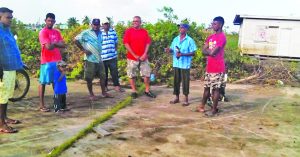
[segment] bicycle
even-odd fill
[[[9,100],[13,102],[18,101],[19,101],[24,98],[27,94],[29,90],[30,84],[30,79],[28,74],[26,70],[30,69],[25,65],[24,64],[24,68],[16,71],[16,77],[15,84],[14,93],[13,97],[9,99]],[[3,75],[2,67],[0,70],[0,74],[1,80]]]

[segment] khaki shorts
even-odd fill
[[[214,88],[212,89],[220,88],[223,84],[223,86],[225,85],[224,82],[224,77],[225,73],[205,73],[204,86],[204,88]]]
[[[102,80],[105,80],[105,70],[104,65],[102,61],[99,63],[95,63],[87,61],[85,61],[85,68],[84,73],[84,77],[87,81],[87,79],[92,80],[96,77],[99,77],[101,81]]]
[[[16,78],[16,71],[4,71],[3,73],[3,77],[2,82],[0,79],[0,104],[4,104],[8,103],[9,98],[12,98],[14,93],[15,82]]]
[[[138,70],[139,70],[142,77],[150,77],[151,71],[150,64],[149,66],[149,62],[150,61],[146,60],[142,62],[131,60],[127,59],[127,74],[129,78],[133,78],[136,77],[136,74]]]

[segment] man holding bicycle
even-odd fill
[[[19,49],[10,28],[13,16],[13,11],[5,7],[1,7],[0,10],[0,65],[0,69],[3,73],[0,79],[0,133],[16,133],[18,130],[7,125],[10,124],[17,124],[21,121],[11,119],[7,117],[7,112],[8,98],[12,98],[14,91],[16,75],[16,70],[23,69],[23,64],[21,58]]]

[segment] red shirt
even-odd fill
[[[41,51],[41,64],[44,64],[50,62],[56,62],[62,60],[62,59],[59,48],[55,48],[52,50],[50,50],[46,49],[45,44],[49,43],[50,44],[53,42],[58,42],[63,41],[63,39],[59,31],[55,29],[49,29],[45,27],[45,28],[42,29],[39,34],[39,38],[42,50]]]
[[[226,37],[224,33],[222,32],[223,33],[213,34],[206,39],[205,43],[209,45],[209,49],[211,50],[216,47],[220,47],[219,51],[216,56],[212,57],[213,56],[207,56],[207,61],[206,72],[211,73],[220,73],[225,72],[225,67],[224,54],[224,50],[226,43]]]
[[[124,45],[125,44],[129,44],[129,45],[133,51],[136,55],[141,56],[143,55],[145,51],[146,45],[151,43],[151,39],[149,35],[148,34],[147,30],[143,29],[144,28],[136,29],[134,28],[130,28],[126,30],[125,33],[123,40]],[[137,60],[131,53],[127,51],[127,59],[134,60],[138,61]]]

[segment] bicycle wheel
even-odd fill
[[[21,70],[17,70],[16,77],[15,88],[13,97],[8,100],[15,102],[13,101],[18,101],[25,97],[28,92],[30,85],[30,81],[28,73],[23,69]]]

